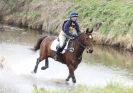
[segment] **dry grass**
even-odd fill
[[[65,13],[66,15],[66,11],[70,6],[71,4],[68,2],[66,0],[64,5],[64,1],[60,0],[31,0],[32,1],[28,3],[30,4],[26,4],[23,6],[19,8],[23,11],[19,12],[21,11],[16,11],[9,15],[5,16],[4,17],[4,21],[9,24],[14,25],[26,27],[34,29],[42,30],[46,32],[52,33],[56,33],[55,31],[61,30],[60,29],[60,25],[63,21],[63,17]],[[23,1],[26,3],[26,0]]]
[[[53,34],[56,34],[60,32],[63,21],[67,18],[67,14],[72,10],[77,10],[79,14],[79,20],[81,28],[81,29],[85,29],[89,27],[98,22],[102,23],[102,25],[98,32],[96,32],[94,37],[98,44],[109,45],[113,46],[122,47],[127,50],[132,51],[133,51],[133,36],[132,38],[133,32],[133,16],[132,18],[133,10],[133,6],[132,8],[133,1],[131,0],[81,0],[10,0],[9,4],[11,9],[7,8],[8,3],[4,9],[6,9],[3,14],[7,14],[5,15],[4,15],[3,19],[6,24],[16,25],[20,27],[25,27],[35,29]],[[15,8],[19,8],[14,11],[12,10]],[[17,6],[20,5],[20,7]]]
[[[98,45],[99,44],[113,46],[125,49],[131,51],[133,51],[133,36],[132,38],[133,32],[133,20],[132,16],[133,12],[133,6],[132,8],[133,2],[132,0],[123,1],[125,0],[82,0],[75,0],[75,7],[77,11],[78,11],[81,17],[81,19],[82,27],[86,27],[96,23],[101,21],[102,25],[99,30],[94,34],[94,38]]]

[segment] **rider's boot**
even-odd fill
[[[58,57],[58,56],[60,53],[61,51],[62,53],[62,48],[60,47],[58,47],[56,53],[54,57],[55,61],[57,61]]]

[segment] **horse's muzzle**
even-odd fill
[[[88,52],[86,53],[92,53],[93,51],[93,49],[89,48],[88,47],[86,51]]]
[[[92,53],[93,52],[93,48],[92,50],[89,50],[89,53]]]

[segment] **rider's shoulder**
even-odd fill
[[[69,25],[71,22],[71,21],[67,19],[63,21],[65,22],[63,24]]]
[[[63,22],[70,23],[72,21],[68,19],[67,19]]]

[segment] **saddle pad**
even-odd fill
[[[55,39],[52,43],[50,48],[52,49],[50,50],[57,51],[56,47],[59,43],[58,39]],[[64,54],[67,49],[68,44],[69,40],[68,40],[65,47],[61,53]]]

